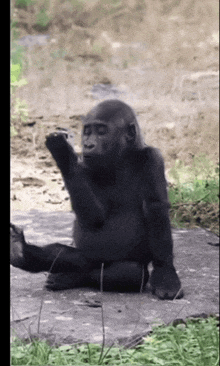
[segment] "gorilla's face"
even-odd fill
[[[118,100],[112,100],[108,101],[105,101],[101,103],[96,107],[91,110],[83,120],[82,142],[83,152],[83,159],[85,164],[92,169],[97,166],[107,168],[115,167],[125,152],[134,148],[135,144],[138,145],[137,140],[137,122],[134,113],[130,107],[124,103]]]
[[[99,164],[101,161],[105,162],[105,167],[113,161],[115,162],[125,148],[125,142],[123,138],[124,134],[124,125],[123,121],[115,123],[115,121],[108,122],[99,120],[94,120],[85,122],[83,128],[82,141],[84,162],[89,164],[89,161],[95,159],[99,161]]]

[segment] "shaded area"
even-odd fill
[[[218,236],[202,229],[184,230],[173,229],[175,264],[185,292],[185,296],[182,300],[168,301],[160,301],[146,290],[143,294],[119,293],[104,293],[103,298],[106,337],[107,343],[140,334],[146,334],[154,323],[161,322],[169,323],[177,318],[183,318],[197,314],[210,314],[219,312],[219,265],[218,248],[207,243],[218,243]],[[64,344],[80,341],[97,342],[102,342],[101,303],[101,293],[93,289],[85,288],[55,292],[48,292],[43,290],[45,279],[45,274],[31,274],[11,266],[11,315],[12,335],[17,335],[26,338],[31,334],[37,334],[40,309],[40,337],[49,339],[53,342]],[[72,223],[75,215],[70,212],[42,212],[34,210],[29,212],[21,212],[17,211],[12,213],[12,220],[14,224],[24,227],[25,239],[38,245],[44,245],[54,241],[58,241],[64,244],[71,244]]]

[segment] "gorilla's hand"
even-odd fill
[[[156,295],[158,298],[163,300],[165,299],[169,300],[178,299],[182,298],[184,294],[181,285],[180,281],[177,275],[174,267],[162,266],[163,267],[155,266],[152,272],[150,280],[150,284],[152,291],[152,293]]]
[[[62,173],[65,178],[70,172],[74,165],[78,164],[77,163],[78,157],[73,148],[73,146],[66,131],[55,132],[51,134],[46,137],[46,146],[51,153]]]

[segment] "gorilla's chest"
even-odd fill
[[[136,175],[128,174],[117,176],[115,180],[112,182],[104,184],[96,184],[94,187],[94,192],[96,196],[104,206],[109,214],[116,214],[119,212],[129,211],[133,211],[137,209],[142,207],[143,198],[142,191],[142,185],[140,180],[140,176]]]

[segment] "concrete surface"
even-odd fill
[[[176,319],[198,314],[216,314],[219,310],[219,247],[207,244],[214,244],[218,242],[218,237],[201,228],[191,230],[173,229],[175,265],[181,279],[185,295],[183,299],[171,301],[160,301],[147,290],[143,294],[131,293],[118,293],[104,292],[102,300],[100,292],[90,288],[82,288],[57,292],[44,291],[45,273],[31,274],[11,266],[11,333],[27,339],[30,335],[39,333],[39,338],[45,338],[59,344],[67,344],[82,341],[101,343],[102,339],[101,301],[103,300],[104,320],[107,344],[114,342],[125,343],[137,335],[145,334],[151,330],[152,325],[158,322],[168,323]],[[12,213],[12,223],[24,228],[25,239],[29,242],[40,246],[57,241],[67,245],[71,243],[72,225],[74,214],[70,212],[42,212],[34,210],[27,212],[16,211]]]

